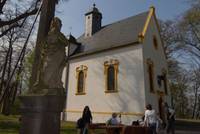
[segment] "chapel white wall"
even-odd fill
[[[112,112],[121,112],[126,114],[122,115],[122,122],[128,124],[135,119],[139,119],[141,117],[129,114],[127,113],[140,113],[140,114],[144,112],[145,101],[144,92],[144,85],[143,58],[142,49],[141,45],[135,45],[131,45],[131,46],[100,53],[94,55],[84,56],[70,61],[69,70],[69,80],[67,102],[67,111],[72,111],[67,113],[67,120],[71,121],[75,121],[81,116],[84,106],[88,105],[93,113],[94,122],[104,122],[110,117]],[[111,59],[116,59],[119,61],[118,84],[118,88],[119,92],[115,93],[105,93],[105,85],[104,62]],[[84,65],[88,67],[85,89],[86,95],[75,95],[77,86],[76,71],[76,67],[79,67],[80,65]]]

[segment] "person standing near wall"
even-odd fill
[[[156,131],[157,116],[155,110],[153,109],[152,108],[151,104],[148,104],[146,107],[145,114],[144,123],[145,121],[145,126],[149,127],[151,131],[151,134],[157,134]]]

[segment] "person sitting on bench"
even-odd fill
[[[113,113],[111,118],[105,123],[108,125],[119,125],[120,123],[117,118],[117,113]]]

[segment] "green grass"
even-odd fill
[[[0,115],[0,134],[18,134],[20,124],[19,126],[18,117],[19,116],[6,116]]]
[[[18,120],[19,116],[12,116],[14,115],[8,116],[4,116],[0,114],[0,134],[19,134],[19,131],[20,125]],[[60,132],[62,132],[59,134],[77,134],[77,131],[75,127],[75,123],[71,122],[62,122],[61,124],[61,128]]]
[[[61,131],[60,129],[61,134],[77,134],[77,131],[75,127],[75,123],[71,122],[62,122],[61,125]],[[1,134],[1,133],[0,132],[0,134]]]

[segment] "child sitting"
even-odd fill
[[[108,125],[117,125],[121,123],[117,120],[117,113],[113,113],[111,118],[105,123]]]

